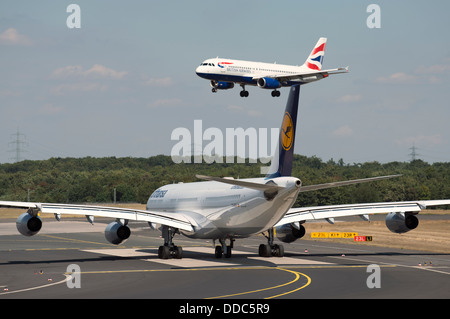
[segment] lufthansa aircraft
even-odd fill
[[[146,210],[140,210],[82,205],[0,201],[0,207],[11,207],[27,209],[16,221],[18,231],[25,236],[32,236],[39,232],[42,226],[41,213],[52,213],[59,222],[62,214],[74,214],[85,215],[92,224],[95,216],[115,218],[105,229],[105,237],[110,243],[118,245],[130,237],[129,221],[148,221],[150,228],[161,230],[164,243],[159,247],[158,256],[163,259],[182,257],[182,248],[173,243],[174,235],[180,233],[190,238],[203,239],[210,239],[221,244],[215,247],[216,258],[230,257],[235,239],[248,237],[262,232],[268,240],[259,246],[259,256],[284,256],[283,245],[274,243],[275,229],[277,238],[283,242],[290,243],[302,237],[305,233],[304,223],[310,220],[325,219],[332,224],[335,218],[345,216],[360,216],[367,221],[369,214],[387,213],[386,225],[392,232],[403,233],[416,228],[418,224],[417,214],[427,206],[450,205],[450,200],[417,201],[292,208],[299,193],[391,178],[396,176],[385,176],[315,185],[303,186],[299,178],[291,176],[295,140],[300,84],[291,87],[286,107],[283,116],[278,144],[269,171],[265,177],[249,179],[240,179],[213,177],[200,175],[196,177],[208,181],[164,185],[154,191],[148,199]]]
[[[272,97],[279,97],[281,92],[276,89],[283,87],[307,83],[320,80],[327,77],[331,74],[346,73],[349,67],[325,70],[322,70],[323,60],[327,38],[320,38],[304,64],[300,66],[284,65],[273,63],[266,63],[217,58],[205,60],[197,67],[196,71],[197,75],[210,81],[212,92],[217,92],[217,90],[224,90],[234,88],[234,83],[238,83],[242,88],[239,96],[248,98],[249,92],[245,90],[245,85],[257,86],[266,89],[272,89]]]

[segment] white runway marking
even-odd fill
[[[270,258],[260,257],[255,254],[243,251],[233,250],[231,259],[222,258],[218,259],[214,258],[213,253],[213,249],[209,247],[183,247],[183,252],[205,253],[211,255],[206,258],[201,259],[197,258],[167,259],[159,259],[157,254],[145,249],[107,249],[85,250],[83,251],[94,253],[120,257],[132,257],[141,258],[143,261],[154,262],[175,267],[191,268],[198,267],[210,267],[233,266],[245,266],[250,265],[249,261],[252,262],[257,261],[273,263],[275,265],[280,265],[284,266],[289,265],[333,265],[329,263],[305,259],[304,257],[274,257]]]

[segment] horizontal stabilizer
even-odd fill
[[[205,180],[212,181],[220,182],[239,186],[253,189],[263,191],[276,191],[284,189],[284,187],[279,186],[269,182],[270,183],[264,184],[251,182],[240,180],[231,179],[215,177],[200,175],[196,175],[197,178]]]
[[[403,175],[388,175],[390,176],[385,176],[369,178],[353,180],[337,182],[321,184],[307,186],[303,186],[300,188],[300,192],[305,192],[318,190],[331,188],[350,185],[376,181],[394,178],[402,176]]]

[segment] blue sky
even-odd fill
[[[450,86],[450,44],[448,40],[450,3],[446,1],[325,1],[319,2],[279,1],[12,1],[2,0],[0,7],[0,163],[11,162],[15,155],[12,135],[19,129],[26,137],[23,159],[44,159],[52,157],[116,156],[146,157],[159,154],[169,155],[176,142],[170,139],[172,131],[180,126],[193,130],[194,119],[202,119],[204,128],[266,128],[279,127],[289,89],[282,89],[281,98],[272,98],[269,91],[249,86],[250,97],[239,97],[239,87],[212,95],[208,82],[196,76],[195,69],[203,60],[216,56],[288,64],[302,64],[319,37],[328,37],[324,68],[349,66],[350,73],[331,77],[302,87],[295,149],[295,153],[327,159],[342,159],[347,163],[374,161],[408,161],[413,143],[417,148],[418,157],[429,162],[450,162]],[[68,29],[66,7],[73,2],[81,7],[81,29]],[[366,8],[372,2],[381,7],[381,29],[368,29]]]

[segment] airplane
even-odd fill
[[[210,85],[213,93],[222,90],[232,89],[237,82],[242,88],[240,95],[242,97],[248,97],[249,93],[245,88],[246,85],[257,86],[261,88],[273,90],[271,94],[274,97],[279,97],[281,92],[276,89],[299,84],[304,84],[320,80],[327,77],[331,74],[348,73],[348,67],[325,70],[322,70],[322,66],[327,38],[321,37],[316,44],[303,65],[299,66],[277,64],[219,58],[220,57],[205,60],[196,69],[196,73],[199,77],[210,80]]]
[[[394,178],[400,175],[384,176],[314,185],[303,185],[299,178],[291,176],[300,89],[300,84],[291,87],[283,117],[277,146],[268,171],[265,177],[242,179],[196,175],[200,182],[170,184],[159,187],[150,195],[145,210],[66,204],[0,201],[0,207],[20,208],[28,210],[19,216],[16,222],[17,229],[22,235],[32,236],[38,233],[42,226],[41,213],[53,213],[58,222],[64,214],[85,215],[89,222],[93,224],[95,216],[115,219],[105,227],[105,240],[118,246],[130,237],[129,221],[146,221],[151,229],[160,229],[164,243],[158,248],[158,257],[162,259],[182,258],[183,249],[172,241],[177,233],[195,239],[208,239],[213,241],[215,247],[214,254],[216,258],[231,258],[234,240],[262,233],[266,237],[267,243],[261,243],[258,249],[258,254],[263,257],[284,256],[284,246],[275,242],[275,237],[285,243],[290,243],[306,235],[304,223],[311,220],[324,219],[333,224],[335,218],[346,216],[358,216],[367,221],[370,214],[386,213],[386,226],[394,233],[404,233],[418,227],[417,214],[425,207],[450,204],[450,200],[434,200],[359,204],[292,208],[299,193]]]

